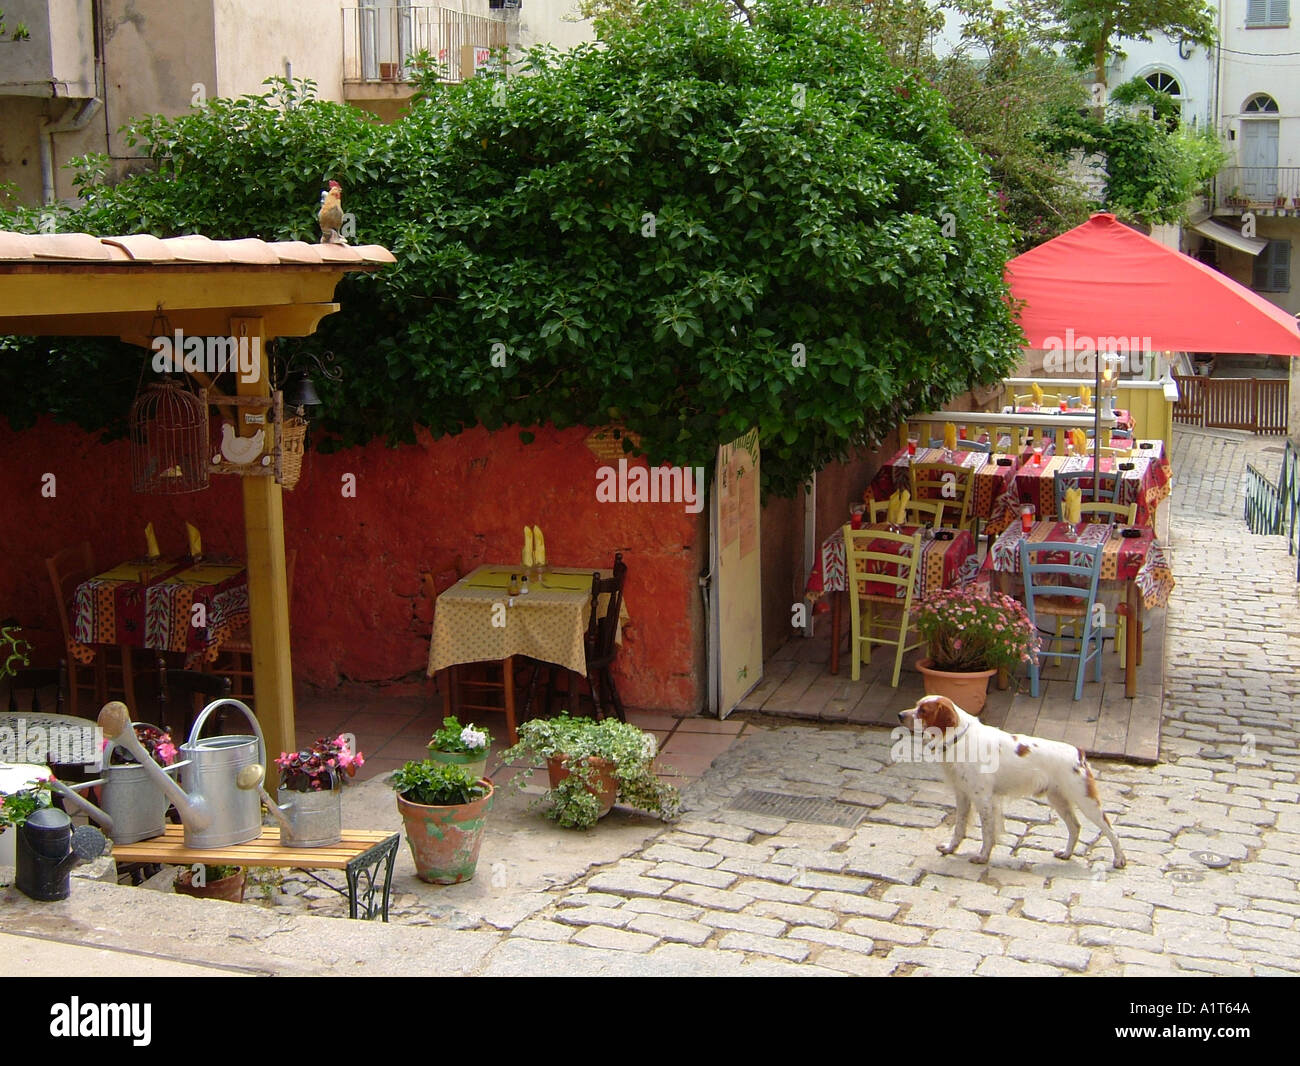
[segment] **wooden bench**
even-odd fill
[[[141,863],[162,863],[179,866],[189,866],[195,863],[300,869],[315,880],[348,899],[350,918],[380,919],[387,923],[392,872],[401,834],[372,830],[344,829],[339,843],[319,848],[290,848],[279,846],[279,826],[265,826],[260,837],[246,843],[211,849],[196,849],[185,846],[183,825],[168,824],[162,836],[130,844],[113,846],[113,858],[118,862]],[[312,873],[313,869],[343,870],[347,881],[346,890]],[[376,901],[376,893],[381,893],[381,901]]]

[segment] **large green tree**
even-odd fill
[[[219,101],[176,120],[151,118],[136,129],[158,167],[111,188],[87,186],[89,205],[66,224],[93,232],[204,232],[214,236],[302,237],[309,231],[322,178],[339,178],[361,239],[391,246],[400,264],[340,289],[344,312],[325,321],[318,343],[345,358],[346,377],[329,395],[328,423],[342,443],[409,440],[417,423],[448,434],[469,426],[624,423],[654,461],[707,464],[717,444],[759,426],[769,487],[789,493],[812,469],[890,431],[901,414],[934,408],[974,383],[993,383],[1014,365],[1020,349],[1001,274],[1013,245],[977,153],[954,129],[942,99],[924,78],[897,68],[849,13],[772,0],[751,6],[752,25],[732,17],[724,5],[651,0],[648,18],[608,29],[605,41],[564,56],[538,51],[526,77],[434,85],[403,120],[390,127],[371,126],[347,108],[295,96]],[[103,408],[103,381],[77,382],[87,356],[68,354],[62,388],[90,393]],[[21,403],[10,383],[0,378],[9,413]]]

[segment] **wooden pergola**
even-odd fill
[[[237,377],[239,396],[269,397],[272,391],[265,343],[275,338],[311,336],[323,317],[340,309],[333,299],[337,284],[347,271],[373,271],[396,261],[382,246],[310,245],[302,242],[214,241],[198,236],[161,239],[148,235],[97,237],[86,234],[25,235],[0,230],[0,335],[114,337],[149,349],[158,316],[189,336],[258,338],[264,354],[256,381]],[[269,752],[296,748],[281,485],[272,477],[241,477],[242,484],[254,670],[254,698]]]

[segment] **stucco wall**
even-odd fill
[[[584,431],[541,428],[531,446],[520,443],[517,429],[474,430],[436,441],[423,434],[416,445],[392,449],[379,442],[326,457],[312,452],[298,488],[285,495],[286,546],[298,551],[291,615],[295,677],[317,685],[421,676],[427,659],[433,608],[422,588],[421,574],[441,569],[458,555],[467,569],[483,562],[518,561],[524,522],[542,525],[553,565],[608,567],[619,549],[630,567],[625,597],[631,618],[614,672],[627,704],[690,713],[700,708],[704,695],[702,612],[697,584],[705,547],[703,515],[687,515],[680,504],[595,503],[596,459],[583,443]],[[144,554],[143,527],[152,520],[165,554],[184,551],[184,521],[199,525],[207,552],[244,556],[239,478],[215,476],[207,492],[179,497],[140,496],[130,491],[128,448],[124,442],[101,444],[79,430],[43,420],[35,429],[17,434],[0,421],[0,541],[6,549],[0,568],[0,616],[18,615],[48,662],[58,657],[59,626],[42,559],[64,546],[89,538],[101,568]],[[344,473],[356,474],[357,498],[344,499],[340,490]],[[56,474],[57,496],[41,497],[41,474]]]
[[[521,8],[514,10],[508,9],[503,12],[514,31],[510,38],[511,46],[524,50],[538,44],[547,43],[562,51],[595,39],[591,21],[580,18],[578,0],[522,0]]]
[[[341,100],[343,57],[341,5],[335,0],[215,0],[213,14],[217,96],[232,97],[265,91],[261,83],[267,77],[285,75],[285,61],[291,62],[293,78],[308,78],[316,82],[318,95],[325,99]]]

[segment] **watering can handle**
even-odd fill
[[[227,704],[232,705],[240,710],[252,726],[259,746],[259,761],[262,766],[266,765],[266,748],[264,739],[259,723],[249,707],[240,701],[232,698],[225,697],[207,705],[200,713],[193,726],[187,743],[192,746],[196,741],[209,715],[215,710]]]

